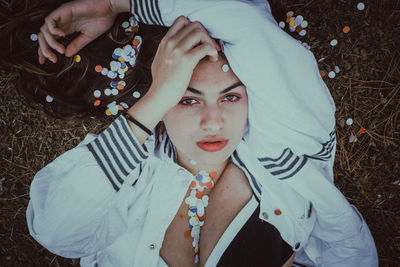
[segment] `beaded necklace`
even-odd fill
[[[193,177],[190,185],[191,191],[189,195],[185,200],[185,202],[189,207],[188,213],[189,217],[189,226],[190,230],[185,231],[185,237],[188,238],[192,237],[192,246],[194,247],[195,255],[195,263],[199,263],[199,247],[200,227],[204,225],[205,216],[205,212],[204,208],[208,206],[208,196],[203,194],[205,189],[210,189],[215,185],[213,180],[216,176],[216,172],[209,173],[205,170],[201,170],[197,175]]]

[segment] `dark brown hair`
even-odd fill
[[[57,64],[52,63],[48,59],[44,65],[39,65],[37,56],[38,42],[30,39],[30,34],[39,32],[46,16],[65,1],[52,0],[48,1],[13,1],[7,5],[3,1],[0,13],[0,37],[2,41],[0,45],[0,65],[4,70],[17,72],[16,87],[19,95],[24,97],[27,104],[33,108],[43,110],[52,117],[67,119],[80,119],[91,116],[101,119],[106,117],[105,111],[108,105],[114,101],[118,103],[125,102],[130,108],[138,100],[132,96],[132,92],[139,91],[141,96],[145,95],[152,82],[151,65],[160,42],[168,30],[168,27],[139,24],[139,29],[137,33],[126,34],[121,25],[123,21],[127,21],[131,17],[128,13],[119,15],[111,29],[78,52],[81,58],[79,63],[75,62],[74,57],[68,58],[57,53]],[[101,91],[110,86],[111,79],[95,71],[95,65],[109,66],[114,49],[122,46],[131,42],[135,34],[142,37],[143,41],[134,67],[129,66],[124,79],[126,86],[115,96],[107,96],[103,94],[99,99],[102,103],[96,108],[93,104],[96,99],[92,93],[97,89]],[[77,36],[75,34],[59,39],[64,46]],[[156,128],[157,136],[165,130],[164,124],[160,122]],[[51,103],[45,101],[48,94],[54,99]]]

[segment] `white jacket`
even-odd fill
[[[261,200],[259,218],[271,223],[279,230],[282,237],[296,252],[295,262],[311,266],[378,266],[377,252],[370,232],[362,216],[354,206],[350,205],[333,183],[333,166],[336,142],[334,113],[335,107],[328,89],[321,78],[313,54],[281,30],[272,16],[268,3],[239,1],[150,0],[144,1],[132,1],[132,11],[139,22],[171,26],[179,15],[185,15],[192,21],[200,21],[213,37],[224,40],[224,51],[234,72],[246,86],[249,99],[249,118],[244,137],[231,157],[233,163],[244,171],[248,178],[257,198]],[[99,266],[157,266],[160,261],[159,251],[166,231],[184,198],[192,174],[176,163],[176,153],[166,133],[160,149],[155,149],[155,137],[150,135],[142,148],[121,115],[99,136],[90,134],[75,148],[64,153],[37,173],[31,185],[31,198],[27,210],[27,221],[31,235],[50,251],[64,257],[81,258],[81,266],[93,266],[97,262]],[[275,215],[274,210],[280,208],[282,215]]]

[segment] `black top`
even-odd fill
[[[260,212],[260,206],[259,204],[253,213],[229,245],[219,260],[217,266],[222,267],[228,267],[240,266],[247,267],[258,266],[267,267],[277,266],[281,267],[290,257],[293,253],[292,247],[283,240],[278,230],[271,224],[260,219],[258,216]]]

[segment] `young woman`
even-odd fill
[[[39,59],[42,64],[46,58],[56,62],[50,47],[70,56],[97,36],[89,34],[99,19],[108,16],[101,32],[106,31],[117,12],[130,10],[140,22],[171,26],[159,45],[151,67],[152,81],[146,94],[98,136],[90,134],[75,148],[64,153],[36,174],[31,186],[31,199],[27,211],[27,220],[31,235],[52,252],[65,257],[81,258],[81,266],[219,266],[291,266],[294,257],[295,264],[310,266],[377,266],[376,248],[368,227],[358,210],[350,204],[333,184],[333,165],[335,149],[334,105],[328,90],[320,77],[313,55],[279,29],[271,14],[268,3],[236,1],[133,1],[130,8],[127,1],[84,0],[64,4],[48,16],[39,36]],[[75,31],[83,32],[66,49],[57,42],[57,38]],[[223,40],[224,57],[213,37]],[[160,136],[154,129],[161,121],[165,128]],[[310,106],[309,99],[317,101]]]

